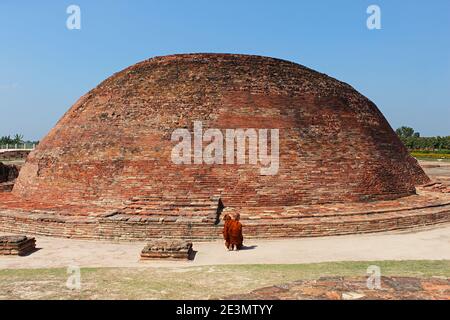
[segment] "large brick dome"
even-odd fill
[[[33,199],[49,203],[90,203],[100,206],[119,207],[140,198],[152,202],[151,211],[139,206],[135,211],[142,214],[150,214],[166,208],[170,203],[185,199],[185,206],[194,205],[206,199],[220,198],[225,206],[232,207],[284,206],[394,199],[415,193],[415,186],[427,182],[428,178],[407,151],[377,107],[349,85],[295,63],[266,57],[228,54],[186,54],[153,58],[139,63],[115,74],[78,100],[30,155],[14,187],[13,194],[24,199]],[[175,144],[170,138],[173,131],[180,128],[188,128],[191,132],[195,121],[201,121],[204,129],[252,128],[279,129],[279,169],[276,175],[262,175],[259,165],[245,164],[208,165],[204,164],[178,165],[171,162],[171,152]]]

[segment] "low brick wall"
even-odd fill
[[[121,240],[127,241],[136,240],[147,240],[161,238],[167,238],[197,240],[213,240],[222,238],[222,224],[216,225],[208,223],[157,222],[115,221],[108,218],[90,219],[83,217],[74,218],[48,217],[43,216],[35,217],[28,214],[2,210],[0,214],[0,231],[15,233],[40,235],[82,239]],[[260,221],[256,223],[243,220],[245,238],[284,238],[313,237],[376,232],[412,228],[450,222],[450,205],[439,208],[435,207],[405,212],[374,213],[339,217],[321,217],[294,219],[288,219],[284,222],[276,222]]]
[[[0,162],[0,183],[3,183],[13,181],[18,177],[20,169],[20,167],[15,165],[6,165]]]
[[[4,151],[0,152],[0,161],[15,160],[25,160],[28,156],[31,151],[29,150],[11,150],[9,151]]]

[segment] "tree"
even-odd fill
[[[0,143],[3,144],[11,144],[13,143],[13,139],[11,139],[11,136],[7,135],[9,136],[2,136],[0,139]]]
[[[0,137],[0,145],[10,145],[21,144],[25,142],[23,140],[24,136],[20,134],[15,134],[13,138],[9,135]]]
[[[406,147],[411,150],[422,150],[433,151],[438,150],[441,152],[446,150],[450,150],[450,136],[440,137],[442,136],[430,137],[421,137],[419,132],[415,132],[413,128],[404,126],[397,129],[396,132],[399,137]]]
[[[23,143],[23,140],[24,136],[20,134],[16,134],[14,137],[13,142],[15,144],[19,144]]]
[[[402,126],[396,130],[397,135],[401,138],[409,138],[414,136],[414,129],[410,127]]]

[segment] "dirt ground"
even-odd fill
[[[57,268],[72,265],[83,267],[166,267],[176,266],[181,267],[226,264],[292,264],[335,261],[396,260],[450,260],[450,224],[445,224],[422,230],[412,230],[395,232],[315,238],[273,240],[260,240],[254,239],[245,241],[246,250],[228,252],[221,241],[194,243],[195,257],[194,261],[140,261],[139,254],[145,245],[145,242],[121,243],[65,239],[46,237],[36,237],[38,251],[24,257],[12,256],[0,256],[0,269],[15,268]]]
[[[226,265],[191,267],[143,268],[81,268],[79,275],[79,288],[68,287],[67,282],[72,274],[68,272],[67,268],[47,269],[16,269],[0,270],[0,299],[188,299],[218,299],[235,295],[243,295],[267,286],[285,287],[294,282],[320,279],[324,277],[357,277],[365,281],[369,276],[367,272],[369,267],[378,266],[382,277],[402,276],[418,278],[430,281],[434,279],[445,281],[450,278],[450,261],[375,261],[353,262],[337,262],[313,264],[300,264],[278,265],[263,264],[257,265]],[[293,295],[289,299],[299,298]]]
[[[424,170],[427,175],[431,178],[435,180],[439,180],[441,179],[445,181],[449,181],[447,180],[450,179],[450,161],[419,161],[420,164]]]

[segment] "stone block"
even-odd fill
[[[0,255],[16,255],[23,256],[28,254],[36,250],[35,243],[35,238],[29,238],[25,236],[0,236]]]
[[[149,242],[144,248],[141,253],[141,260],[163,259],[188,260],[192,258],[193,252],[192,246],[193,248],[192,242],[187,241],[183,240],[154,240]]]

